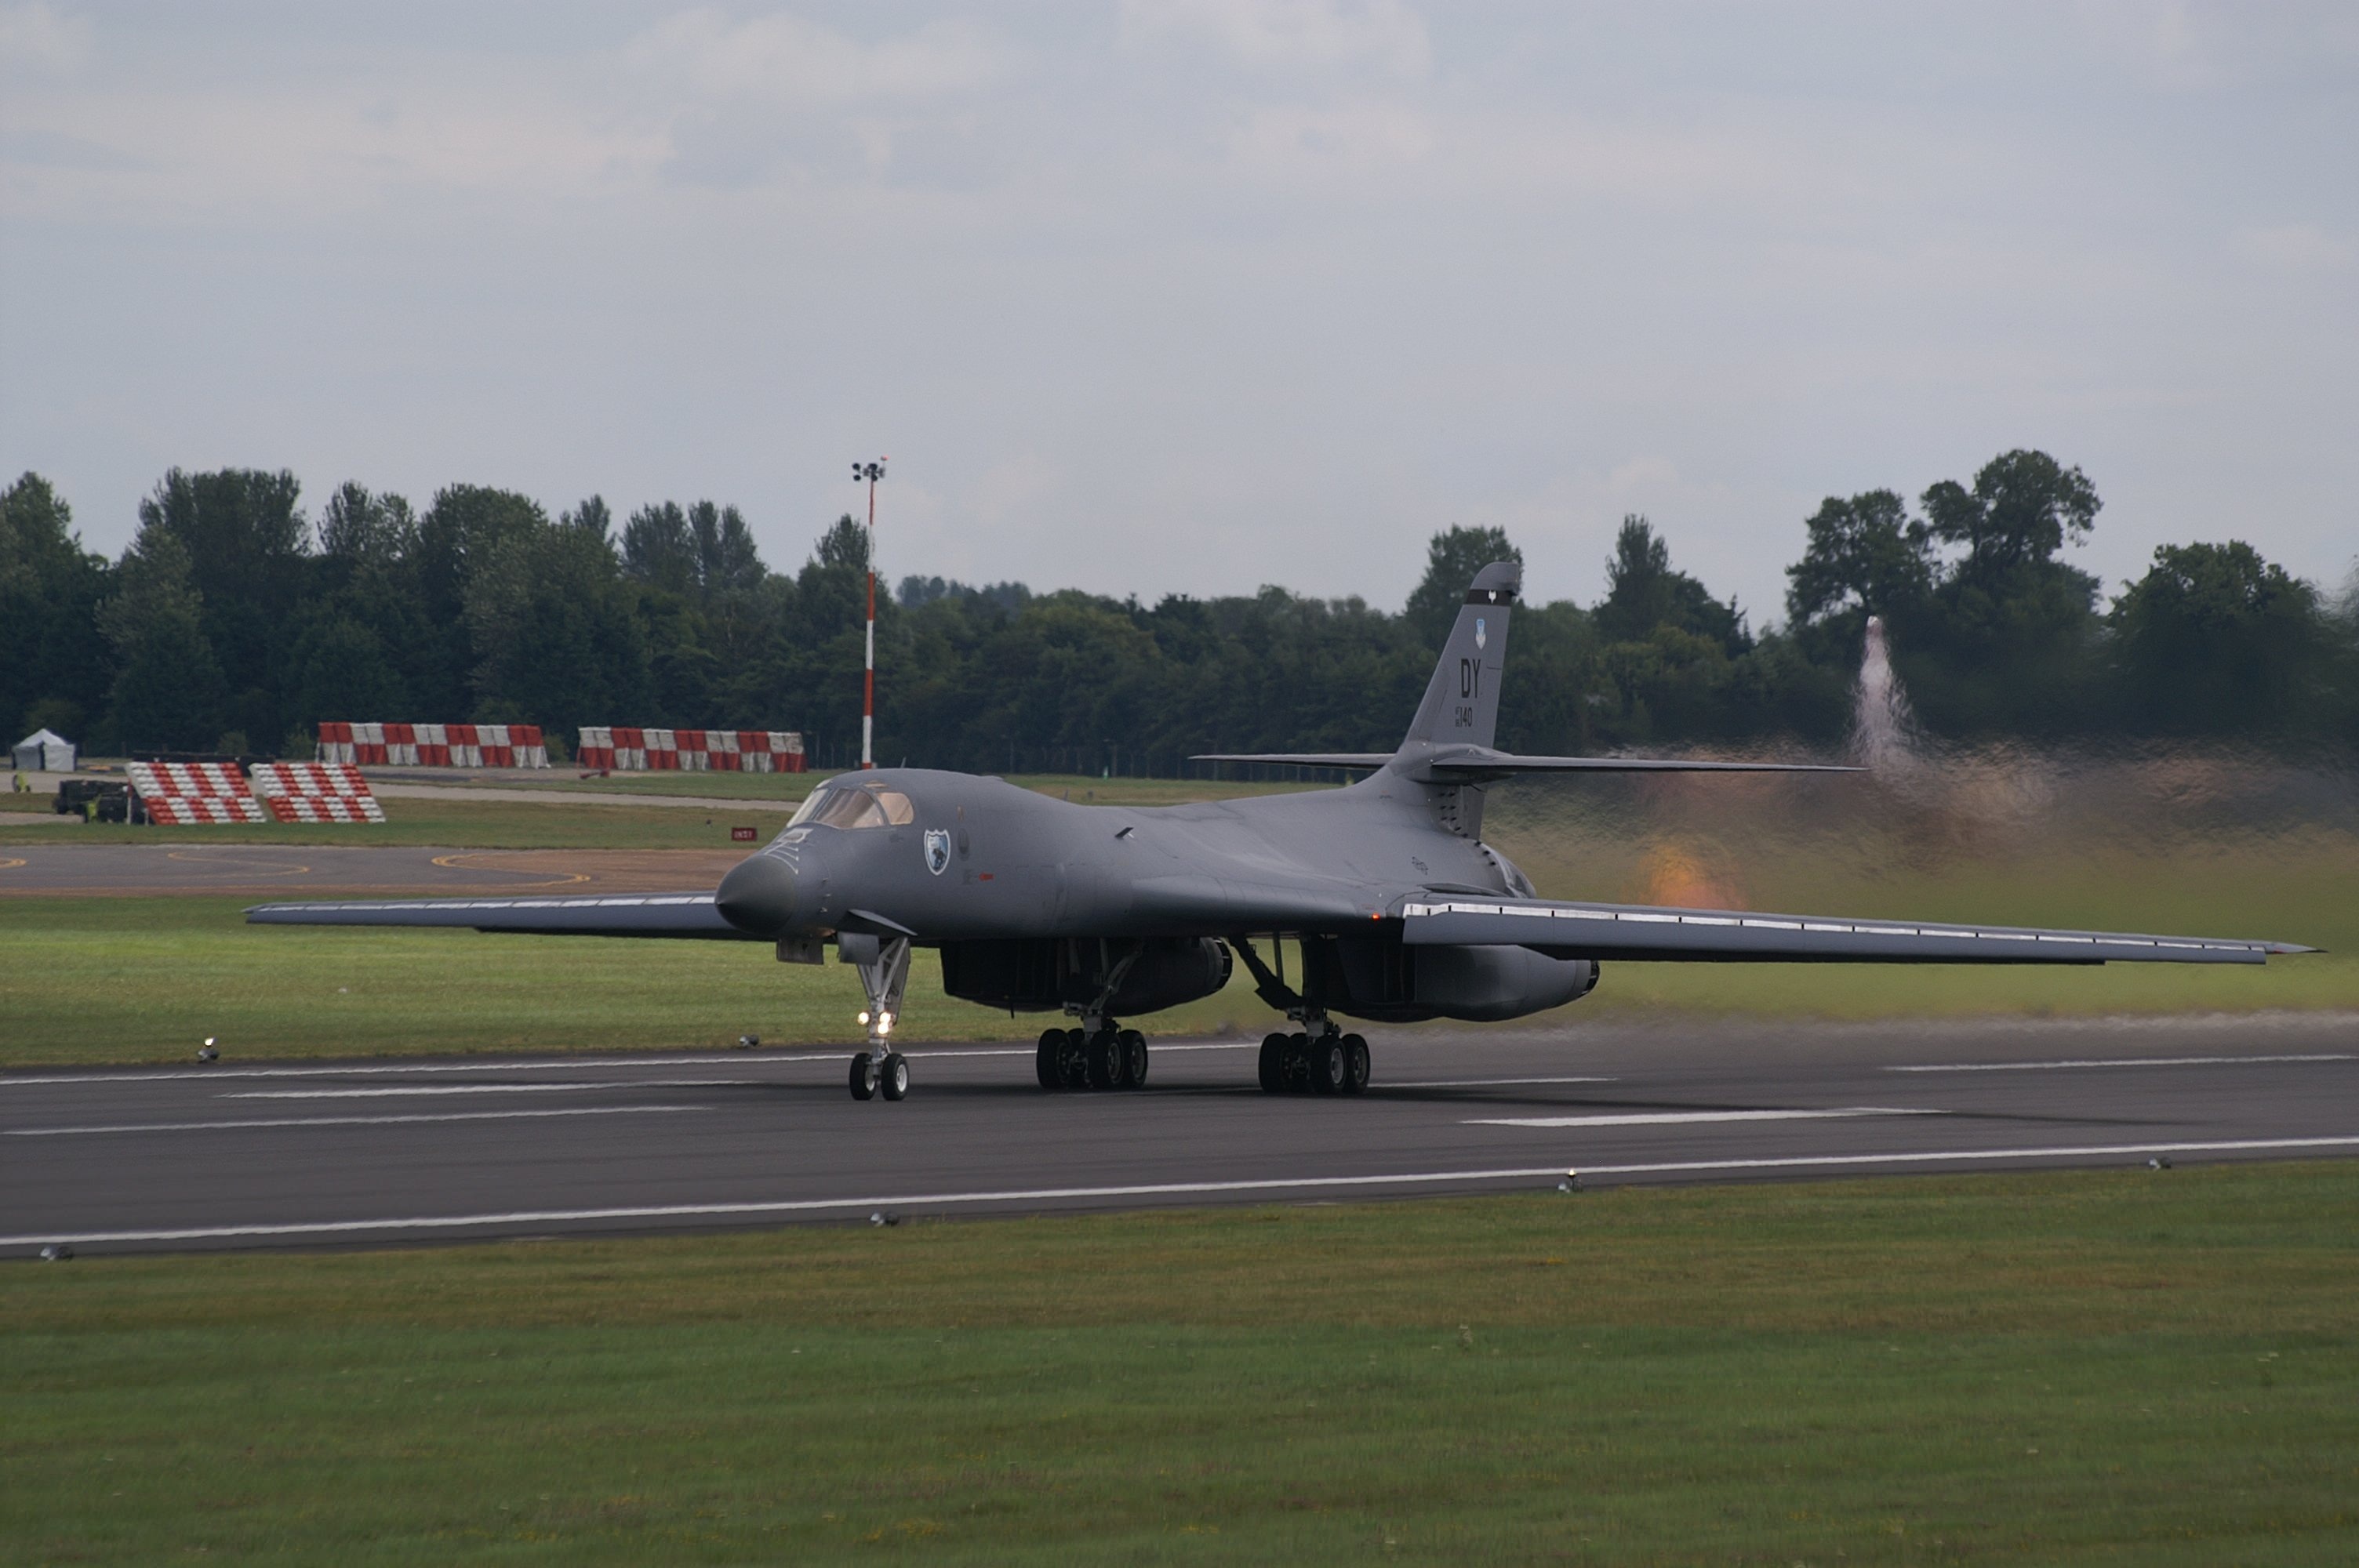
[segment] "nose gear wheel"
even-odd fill
[[[851,1060],[849,1088],[853,1099],[864,1101],[881,1096],[889,1102],[905,1098],[911,1084],[907,1058],[887,1044],[891,1030],[899,1018],[910,966],[911,945],[907,936],[880,941],[868,937],[870,957],[854,959],[869,1005],[864,1017],[868,1033],[866,1047]],[[839,954],[854,940],[848,935],[839,939]]]

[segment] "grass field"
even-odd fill
[[[779,965],[760,944],[606,941],[424,931],[258,928],[242,923],[245,898],[0,898],[0,1066],[178,1058],[212,1035],[236,1057],[717,1046],[751,1033],[770,1043],[850,1043],[863,994],[850,968]],[[1902,1018],[2359,1008],[2359,961],[2344,953],[2276,961],[2265,968],[2122,966],[2041,972],[1863,966],[1611,965],[1597,993],[1550,1019],[1625,1021],[1706,1016]],[[1046,1019],[989,1011],[943,996],[934,958],[921,954],[914,968],[899,1035],[909,1040],[1033,1038]],[[1261,1033],[1278,1024],[1240,972],[1223,994],[1136,1022],[1160,1033]],[[2279,916],[2304,930],[2348,931],[2354,918],[2337,883]]]
[[[1930,799],[1838,782],[1709,780],[1527,784],[1499,792],[1484,831],[1552,896],[2286,939],[2330,949],[2256,968],[2125,965],[2048,970],[1894,966],[1608,965],[1599,990],[1561,1017],[1624,1021],[1723,1016],[1854,1019],[2359,1009],[2359,828],[2347,780],[2307,784],[2201,758],[2058,780],[2027,767],[1961,776]],[[490,937],[463,933],[250,928],[238,919],[245,900],[0,897],[0,1065],[177,1057],[207,1034],[243,1055],[718,1045],[750,1032],[772,1042],[843,1042],[862,999],[850,969],[777,965],[760,946]],[[728,811],[463,799],[397,799],[388,827],[208,828],[201,842],[410,842],[464,848],[727,848]],[[931,957],[919,959],[903,1022],[904,1038],[1026,1038],[1043,1024],[947,1000]],[[1276,1022],[1239,972],[1223,994],[1137,1022],[1158,1033],[1261,1033]],[[194,838],[195,829],[8,827],[0,817],[0,844]],[[1054,791],[1234,789],[1151,781],[1031,780]]]
[[[851,1041],[862,994],[848,967],[779,965],[761,945],[491,936],[464,932],[253,927],[241,920],[247,899],[183,898],[0,897],[0,1065],[140,1061],[180,1056],[210,1034],[238,1056],[721,1045],[749,1033],[773,1043]],[[2129,1014],[2291,1009],[2359,1011],[2359,880],[2347,863],[2322,850],[2281,858],[2020,865],[1805,888],[1770,887],[1804,907],[1837,912],[2288,936],[2338,950],[2253,967],[2127,965],[2046,970],[1940,967],[1610,964],[1596,993],[1549,1019],[1628,1021],[1721,1016],[1852,1019]],[[996,1013],[944,997],[935,959],[919,955],[899,1032],[906,1040],[1032,1038],[1046,1020]],[[1240,968],[1223,994],[1136,1022],[1153,1033],[1258,1034],[1277,1024]]]
[[[900,1561],[1799,1563],[2349,1563],[2359,1552],[2359,1162],[1608,1192],[1401,1204],[787,1230],[703,1238],[529,1243],[411,1252],[85,1260],[0,1268],[0,1555],[21,1563],[223,1559],[259,1563]]]
[[[731,826],[754,826],[766,840],[786,822],[777,812],[704,811],[670,806],[594,806],[553,799],[549,803],[470,800],[454,789],[447,798],[400,797],[384,802],[388,821],[382,825],[262,824],[172,827],[147,825],[49,823],[16,825],[0,814],[0,846],[93,843],[162,843],[175,846],[243,844],[424,845],[472,849],[621,848],[626,849],[726,848]]]

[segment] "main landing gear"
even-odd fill
[[[865,1101],[881,1095],[886,1101],[900,1101],[908,1094],[911,1077],[905,1055],[889,1048],[889,1035],[899,1017],[910,964],[910,943],[905,936],[887,940],[845,933],[838,937],[840,957],[856,965],[869,1004],[858,1017],[868,1032],[866,1048],[851,1058],[849,1089],[854,1100]]]
[[[1356,1096],[1365,1091],[1371,1076],[1371,1057],[1366,1040],[1356,1033],[1343,1033],[1325,1019],[1311,1019],[1307,1033],[1268,1034],[1260,1046],[1259,1086],[1267,1093],[1311,1093],[1329,1096]]]
[[[1148,1074],[1149,1052],[1143,1033],[1122,1028],[1110,1013],[1122,983],[1144,950],[1144,944],[1133,943],[1106,967],[1099,994],[1088,1003],[1068,1003],[1068,1011],[1082,1020],[1081,1028],[1044,1030],[1036,1051],[1036,1074],[1041,1088],[1047,1091],[1136,1089],[1143,1086]]]
[[[1041,1034],[1036,1054],[1036,1072],[1040,1087],[1049,1091],[1134,1089],[1144,1086],[1148,1071],[1149,1054],[1147,1040],[1139,1031],[1124,1029],[1110,1019],[1075,1029],[1047,1029]]]
[[[1299,992],[1285,984],[1282,941],[1271,937],[1275,968],[1262,960],[1248,937],[1241,934],[1226,939],[1255,978],[1256,993],[1265,1003],[1301,1024],[1302,1033],[1274,1033],[1266,1037],[1259,1052],[1258,1081],[1265,1093],[1310,1093],[1332,1096],[1356,1096],[1365,1091],[1371,1077],[1371,1056],[1365,1039],[1355,1033],[1344,1033],[1329,1019],[1316,973],[1305,959],[1304,989]]]

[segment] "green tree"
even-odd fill
[[[183,547],[191,586],[201,606],[201,626],[229,687],[227,724],[254,737],[275,737],[284,730],[279,687],[295,613],[310,579],[310,528],[299,506],[300,484],[291,472],[234,468],[193,474],[174,467],[139,507],[141,533],[168,532]]]
[[[622,537],[623,569],[635,579],[668,592],[684,596],[695,590],[697,574],[697,548],[685,511],[674,502],[640,507],[625,524]]]
[[[1719,644],[1727,656],[1734,657],[1751,645],[1752,640],[1734,600],[1724,604],[1713,599],[1699,579],[1671,568],[1668,544],[1641,514],[1628,514],[1617,533],[1614,555],[1607,561],[1608,592],[1593,611],[1600,633],[1610,642],[1633,643],[1647,641],[1658,627],[1668,627]]]
[[[700,501],[689,508],[688,519],[694,540],[697,584],[708,600],[756,588],[766,574],[749,527],[735,506],[716,507],[711,501]]]
[[[1931,538],[1965,550],[1937,568],[1933,593],[1917,608],[1894,607],[1895,658],[1921,718],[1934,730],[1952,734],[2049,733],[2085,729],[2093,720],[2102,694],[2096,578],[2055,558],[2063,544],[2086,539],[2102,502],[2079,468],[2066,468],[2044,452],[2018,449],[1999,455],[1976,473],[1972,490],[1951,480],[1934,484],[1919,498]]]
[[[475,573],[510,539],[535,535],[548,526],[548,514],[537,501],[518,493],[481,485],[457,484],[440,490],[419,522],[418,541],[407,571],[426,635],[407,675],[410,696],[423,717],[453,717],[471,711],[474,692],[475,643],[467,611]]]
[[[485,722],[528,721],[557,729],[646,719],[652,702],[647,651],[634,600],[611,546],[592,529],[545,523],[504,528],[498,541],[473,560],[465,603],[465,621],[475,656],[473,717]]]
[[[145,527],[116,569],[116,590],[99,609],[96,624],[114,647],[117,671],[111,694],[110,727],[116,742],[125,750],[205,750],[222,731],[227,687],[203,625],[201,597],[194,586],[189,551],[175,531]]]
[[[45,722],[77,741],[86,741],[81,719],[102,707],[112,675],[111,649],[96,629],[96,610],[109,589],[105,559],[82,549],[67,502],[40,476],[27,471],[0,494],[0,719],[9,741]]]
[[[2317,728],[2329,717],[2321,697],[2332,632],[2315,589],[2264,559],[2249,544],[2234,542],[2158,546],[2149,571],[2117,600],[2109,617],[2123,699],[2132,721],[2142,728],[2186,733],[2262,733]]]
[[[347,481],[335,491],[323,509],[318,526],[320,552],[331,559],[353,563],[388,563],[408,557],[418,546],[418,523],[407,500],[397,494],[376,494],[356,481]]]
[[[1524,558],[1503,528],[1455,525],[1430,537],[1425,575],[1408,600],[1404,614],[1411,629],[1429,649],[1438,651],[1446,640],[1473,579],[1485,565],[1510,560],[1520,566]]]
[[[2021,568],[2049,563],[2068,538],[2076,544],[2087,538],[2102,503],[2093,485],[2077,467],[2066,469],[2046,452],[2018,449],[2000,455],[1977,472],[1971,492],[1951,480],[1937,482],[1920,497],[1932,537],[1967,548],[1958,571],[1964,579],[2001,578]]]
[[[1908,518],[1904,501],[1894,491],[1879,489],[1844,499],[1830,496],[1806,523],[1807,544],[1803,559],[1788,568],[1788,613],[1796,626],[1837,618],[1864,620],[1869,614],[1889,615],[1920,606],[1933,588],[1934,569],[1930,531],[1924,523]]]
[[[379,719],[409,713],[408,695],[397,663],[380,633],[364,622],[346,614],[332,614],[314,622],[295,643],[290,656],[294,673],[288,706],[295,725],[315,726],[323,719]]]

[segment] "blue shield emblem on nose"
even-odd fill
[[[945,871],[951,858],[951,835],[947,829],[928,829],[924,835],[924,849],[927,867],[930,873],[940,875]]]

